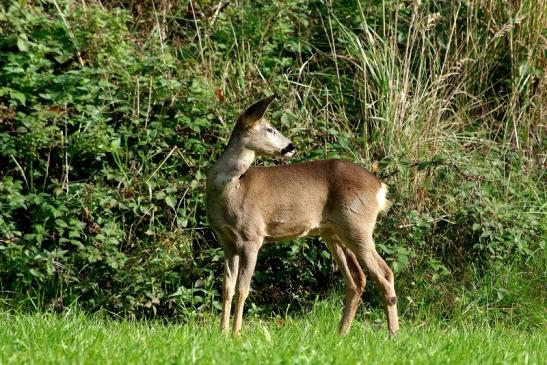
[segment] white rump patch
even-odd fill
[[[391,204],[390,203],[387,199],[386,196],[388,192],[388,186],[382,182],[381,187],[376,194],[376,198],[378,205],[380,211],[385,211],[389,208]]]

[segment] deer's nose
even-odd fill
[[[292,154],[295,150],[295,146],[291,143],[289,143],[286,147],[281,150],[281,154],[284,155]]]

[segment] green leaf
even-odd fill
[[[66,222],[60,219],[56,219],[55,222],[58,227],[67,228],[68,226]]]
[[[11,90],[10,93],[10,97],[19,101],[22,105],[26,105],[26,98],[24,94],[16,90]]]
[[[29,271],[33,276],[40,278],[43,276],[40,272],[36,270],[31,268]]]
[[[175,197],[171,196],[166,196],[165,199],[166,204],[173,209],[175,209],[177,201],[177,199]]]
[[[33,240],[36,236],[36,234],[24,234],[23,238],[25,241],[29,241]]]
[[[70,230],[69,233],[69,237],[72,238],[78,238],[80,237],[80,233],[79,232],[74,230]]]
[[[17,45],[18,49],[22,52],[27,52],[29,48],[28,40],[27,40],[25,35],[24,34],[18,37],[17,38]]]

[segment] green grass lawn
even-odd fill
[[[120,320],[119,321],[81,314],[56,315],[52,314],[24,314],[0,313],[0,364],[22,363],[89,364],[106,363],[125,364],[130,363],[163,364],[255,363],[312,364],[330,363],[343,364],[390,364],[394,363],[413,364],[544,364],[546,357],[545,333],[543,329],[521,330],[499,324],[494,325],[467,323],[410,323],[403,320],[400,333],[393,339],[389,339],[384,323],[358,320],[347,337],[340,337],[335,332],[340,310],[329,304],[319,304],[305,315],[284,320],[251,318],[246,321],[243,336],[237,340],[219,333],[216,316],[184,324]]]

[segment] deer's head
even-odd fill
[[[276,156],[291,157],[295,152],[295,146],[275,128],[271,124],[264,116],[267,109],[276,97],[276,95],[272,95],[257,102],[246,109],[239,117],[230,142],[239,143],[245,148],[253,151],[259,156]],[[237,139],[236,142],[231,140]]]

